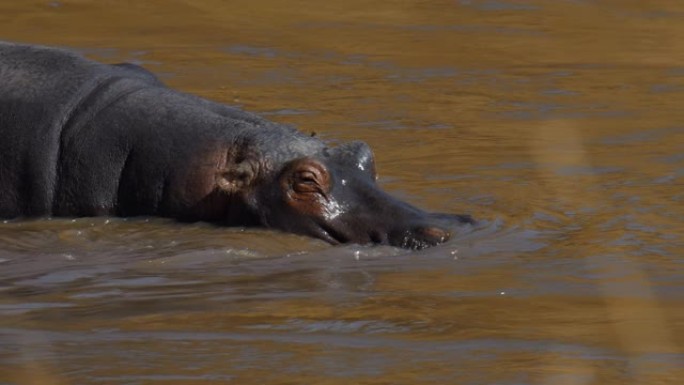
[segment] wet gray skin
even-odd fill
[[[362,142],[356,141],[332,148],[324,148],[318,155],[299,158],[286,163],[277,177],[277,183],[272,183],[259,191],[257,201],[267,203],[256,205],[265,209],[259,215],[263,225],[287,231],[317,237],[331,243],[385,244],[410,249],[420,249],[446,242],[451,236],[449,227],[474,221],[467,215],[435,214],[427,213],[411,205],[396,199],[378,187],[373,155],[368,145]]]

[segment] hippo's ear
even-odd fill
[[[220,170],[217,175],[217,184],[221,190],[230,194],[238,192],[247,188],[252,184],[256,177],[256,162],[245,160],[239,163],[233,164]]]

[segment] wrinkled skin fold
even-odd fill
[[[208,221],[230,226],[260,226],[316,237],[331,243],[385,244],[414,249],[435,245],[450,239],[449,227],[473,221],[467,216],[428,213],[392,197],[377,186],[374,160],[370,149],[364,142],[351,142],[332,148],[317,138],[238,109],[167,88],[151,72],[132,64],[100,64],[64,50],[0,42],[0,217],[42,216],[155,215],[187,221]]]

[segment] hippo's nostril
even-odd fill
[[[436,243],[434,244],[446,242],[451,236],[450,232],[437,227],[426,227],[421,229],[420,233],[429,241]]]
[[[443,243],[450,239],[451,234],[448,231],[435,226],[420,226],[407,231],[401,231],[390,234],[389,242],[390,244],[404,248],[416,250],[425,248]]]

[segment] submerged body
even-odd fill
[[[449,239],[449,233],[435,217],[389,196],[377,187],[372,153],[364,142],[352,142],[331,148],[318,139],[244,111],[167,88],[151,72],[131,64],[101,64],[60,49],[4,43],[0,43],[0,217],[37,216],[129,216],[152,215],[188,220],[204,220],[228,225],[261,226],[318,237],[332,243],[380,243],[420,249]],[[456,222],[471,222],[468,216],[451,216]]]

